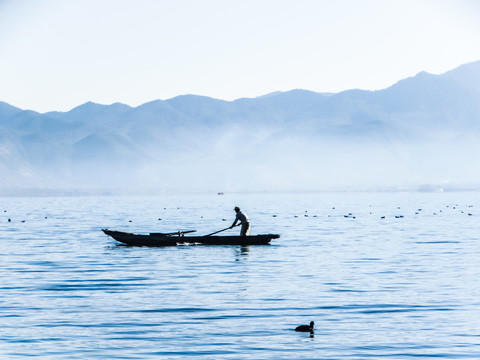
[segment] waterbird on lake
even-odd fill
[[[308,332],[313,333],[314,331],[314,321],[311,321],[309,325],[301,325],[295,328],[295,331],[300,332]]]

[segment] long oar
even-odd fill
[[[204,237],[210,236],[221,232],[225,231],[229,229],[231,229],[231,227],[227,227],[227,228],[214,232],[210,234],[204,235]],[[234,226],[238,226],[242,224],[240,223],[236,225]]]
[[[196,232],[196,230],[189,230],[185,231],[180,231],[168,233],[150,233],[151,236],[176,236],[174,235],[180,236],[184,234],[189,233]]]

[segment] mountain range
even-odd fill
[[[166,100],[156,100],[134,108],[120,103],[105,105],[88,102],[69,111],[41,113],[20,109],[0,101],[0,193],[25,189],[118,189],[164,191],[291,191],[381,189],[480,188],[480,172],[477,165],[480,158],[480,60],[438,75],[422,72],[379,91],[351,90],[335,93],[320,93],[304,90],[271,93],[260,97],[226,101],[203,96],[185,95]]]

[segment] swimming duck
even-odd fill
[[[295,331],[300,332],[308,332],[313,333],[314,329],[314,322],[312,321],[311,320],[310,325],[301,325],[297,327],[296,327]]]

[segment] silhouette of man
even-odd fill
[[[239,207],[237,206],[233,209],[236,213],[236,217],[230,228],[233,228],[238,223],[236,222],[240,222],[241,226],[240,236],[246,236],[250,235],[250,223],[248,217],[245,212],[241,211]]]

